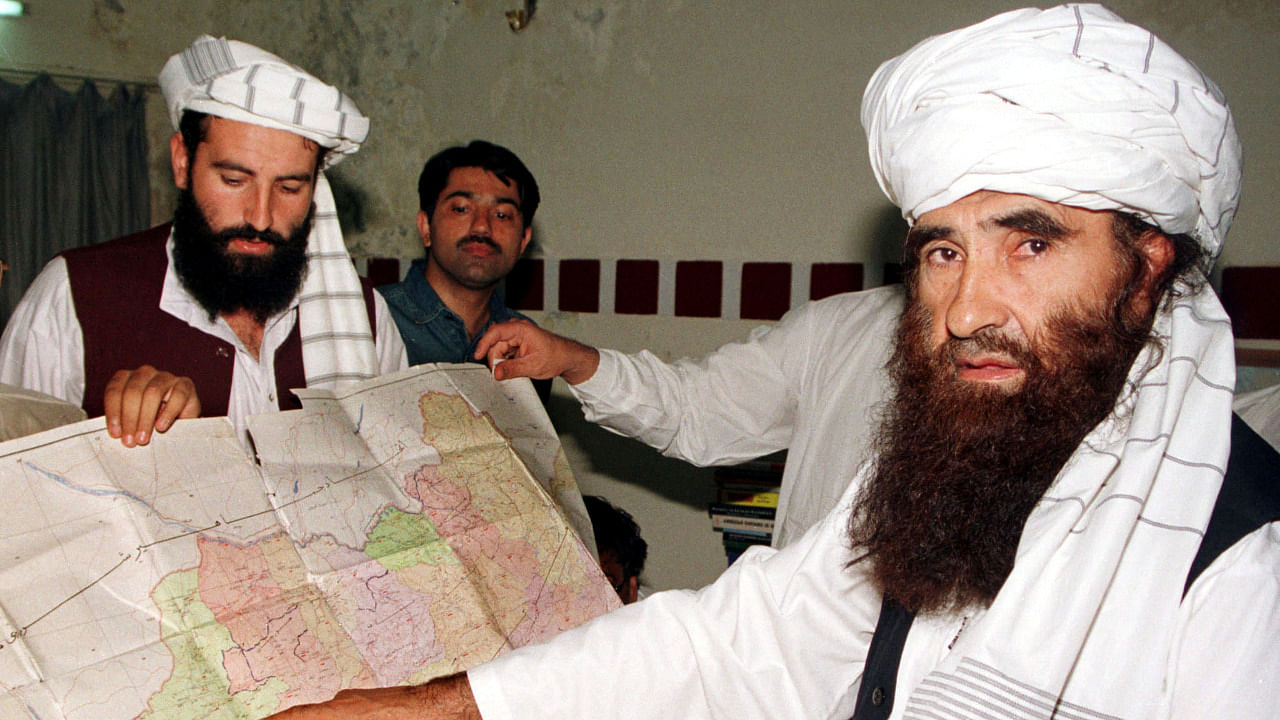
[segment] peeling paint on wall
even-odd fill
[[[342,87],[373,120],[370,141],[339,173],[363,204],[348,237],[354,253],[412,258],[421,253],[412,218],[417,209],[416,178],[425,158],[447,145],[483,136],[520,153],[546,187],[548,198],[535,229],[539,244],[560,256],[589,256],[598,242],[643,249],[646,255],[674,256],[693,239],[718,243],[740,259],[787,260],[773,236],[801,237],[816,261],[876,260],[884,243],[874,235],[886,204],[866,172],[856,112],[861,86],[877,63],[923,36],[1023,3],[1019,0],[977,0],[973,3],[904,2],[891,13],[865,4],[798,0],[792,3],[732,3],[703,0],[557,0],[540,3],[535,23],[513,34],[504,15],[517,0],[188,0],[65,0],[44,6],[0,39],[14,63],[53,64],[152,78],[165,58],[204,31],[260,44]],[[1280,130],[1269,120],[1280,93],[1273,80],[1280,66],[1280,14],[1273,0],[1114,0],[1114,9],[1164,36],[1222,82],[1236,108],[1249,157],[1248,197],[1267,197],[1280,187]],[[1280,263],[1280,251],[1265,241],[1265,210],[1246,201],[1226,253]],[[153,206],[162,217],[172,205],[165,121],[152,122]],[[1240,64],[1234,47],[1249,46],[1251,63]]]

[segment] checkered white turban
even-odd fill
[[[1019,193],[1087,209],[1128,211],[1172,234],[1191,233],[1211,255],[1217,256],[1238,206],[1242,154],[1230,111],[1220,90],[1201,71],[1148,31],[1128,23],[1099,5],[1066,5],[1046,10],[1028,9],[1007,12],[973,26],[927,39],[877,69],[864,95],[861,112],[873,168],[882,189],[910,221],[980,190]]]
[[[170,58],[159,75],[159,83],[164,95],[171,120],[176,130],[183,111],[188,109],[230,119],[288,131],[310,139],[333,151],[327,154],[327,164],[332,165],[345,155],[355,153],[368,135],[369,119],[360,112],[352,100],[336,88],[272,54],[247,43],[204,35],[198,38],[191,46]]]

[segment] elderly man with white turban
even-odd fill
[[[1271,718],[1280,704],[1280,456],[1232,415],[1233,347],[1229,322],[1202,274],[1226,235],[1239,196],[1240,152],[1229,111],[1216,86],[1157,38],[1096,5],[1008,12],[972,27],[927,40],[879,68],[864,97],[862,114],[878,179],[912,224],[904,251],[908,292],[889,365],[892,394],[869,462],[826,518],[783,550],[756,549],[701,592],[666,592],[452,678],[419,687],[342,693],[333,703],[287,711],[285,718],[595,717],[714,718]],[[523,334],[498,350],[520,357]]]
[[[335,387],[406,366],[404,346],[382,299],[360,284],[343,242],[331,191],[321,170],[356,152],[368,133],[369,121],[343,93],[274,55],[242,42],[204,36],[167,61],[158,78],[176,131],[170,142],[173,177],[181,193],[173,223],[120,239],[64,253],[47,264],[14,311],[0,343],[0,380],[58,397],[83,407],[91,415],[105,414],[109,433],[129,446],[148,444],[153,431],[165,431],[179,416],[229,415],[243,440],[248,415],[300,406],[290,390],[301,387]]]

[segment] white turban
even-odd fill
[[[1172,234],[1191,233],[1211,255],[1217,256],[1238,205],[1242,151],[1222,91],[1199,70],[1148,31],[1128,23],[1099,5],[1067,5],[1046,10],[1028,9],[1007,12],[973,26],[927,39],[878,68],[865,93],[860,116],[867,135],[872,166],[880,185],[908,221],[981,190],[1017,193],[1087,209],[1128,211]]]
[[[231,120],[283,130],[308,138],[331,150],[323,161],[330,167],[346,155],[355,153],[368,135],[369,121],[344,93],[274,55],[249,44],[205,35],[167,61],[158,78],[175,130],[184,110],[188,109]],[[329,183],[322,171],[316,178],[313,223],[307,246],[307,271],[298,295],[298,322],[307,387],[337,388],[378,374],[376,350],[359,280],[345,245]]]
[[[327,164],[332,165],[345,155],[355,153],[368,135],[369,121],[346,95],[303,70],[266,51],[246,43],[206,35],[200,37],[188,48],[169,58],[158,78],[173,125],[176,130],[183,111],[188,109],[234,120],[288,131],[310,139],[335,152],[328,153]]]

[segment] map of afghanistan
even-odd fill
[[[344,688],[416,683],[472,667],[517,646],[539,641],[618,606],[618,599],[573,527],[588,528],[582,501],[550,422],[527,382],[496,383],[481,365],[439,365],[381,377],[338,394],[306,390],[303,410],[259,416],[248,423],[257,461],[246,454],[226,418],[181,421],[144,448],[127,449],[107,435],[99,418],[0,445],[0,712],[2,718],[113,720],[117,718],[256,719],[293,705],[325,699]]]

